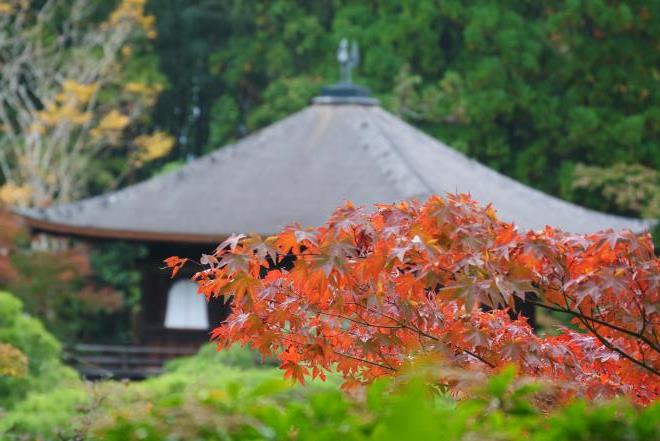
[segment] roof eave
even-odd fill
[[[24,219],[26,223],[32,230],[57,235],[63,235],[88,239],[109,239],[148,242],[176,243],[197,244],[216,244],[225,239],[227,235],[217,234],[219,235],[196,234],[173,232],[126,230],[101,228],[97,227],[73,225],[63,223],[59,223],[37,218],[21,213],[17,213]]]

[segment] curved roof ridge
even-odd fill
[[[531,197],[537,200],[541,199],[546,203],[551,203],[559,209],[567,209],[575,210],[585,215],[599,217],[603,220],[629,224],[628,228],[638,231],[650,228],[655,224],[655,220],[638,219],[596,211],[559,198],[524,184],[479,162],[418,129],[383,109],[378,109],[373,118],[381,125],[381,129],[385,134],[392,128],[393,124],[397,124],[397,130],[406,130],[410,136],[423,139],[425,143],[410,143],[411,148],[421,148],[425,144],[434,144],[434,148],[438,148],[445,155],[465,166],[476,169],[475,171],[486,176],[495,181],[498,185],[514,191],[522,196]],[[433,193],[443,193],[447,191],[433,187]],[[479,200],[480,203],[490,203],[494,201]],[[498,204],[493,204],[496,211],[498,211]],[[410,168],[417,168],[415,164],[410,164]],[[417,174],[423,174],[417,170]]]
[[[376,107],[365,107],[356,109],[360,116],[359,127],[355,127],[357,131],[361,135],[362,149],[367,151],[375,161],[384,177],[398,189],[405,198],[428,196],[434,192],[432,187],[405,158],[396,144],[379,128],[373,112]]]
[[[379,202],[393,202],[415,197],[422,199],[432,194],[469,193],[481,203],[491,202],[503,220],[514,221],[523,228],[538,229],[548,224],[573,232],[589,232],[607,228],[644,230],[654,223],[600,213],[566,202],[524,185],[473,160],[424,133],[377,106],[364,106],[352,104],[311,105],[282,120],[188,163],[179,169],[106,194],[42,210],[25,210],[21,213],[35,229],[72,235],[182,242],[210,242],[229,234],[244,231],[271,234],[291,221],[310,226],[322,224],[336,207],[348,199],[359,205],[369,205]]]

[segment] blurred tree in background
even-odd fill
[[[136,179],[135,172],[170,152],[174,139],[153,125],[150,111],[166,80],[159,72],[153,46],[155,17],[145,12],[146,0],[38,0],[34,1],[0,0],[0,288],[9,289],[21,299],[29,313],[41,318],[48,329],[65,342],[86,340],[124,342],[130,340],[129,321],[137,309],[139,276],[132,266],[141,253],[140,248],[120,244],[101,247],[93,252],[82,246],[73,246],[61,241],[41,241],[30,244],[29,235],[2,206],[7,205],[40,206],[69,201]],[[101,265],[106,271],[96,271]]]
[[[45,206],[55,202],[67,202],[85,195],[95,183],[105,189],[138,167],[169,152],[174,142],[163,132],[143,133],[138,124],[148,121],[148,111],[162,87],[147,40],[156,36],[153,26],[155,18],[144,13],[144,0],[124,0],[116,2],[101,2],[97,0],[51,0],[35,2],[14,0],[3,0],[0,4],[0,160],[0,175],[4,183],[0,188],[0,201],[14,205]],[[112,157],[121,158],[120,167],[113,167]]]
[[[139,286],[141,279],[135,263],[146,253],[144,247],[123,242],[98,244],[92,249],[84,244],[78,244],[51,249],[36,249],[30,247],[29,234],[16,217],[0,209],[0,290],[5,289],[13,293],[22,303],[27,313],[40,318],[48,330],[64,343],[87,342],[126,343],[132,341],[131,322],[139,311]]]
[[[629,215],[660,219],[660,171],[638,164],[629,164],[619,163],[609,167],[587,166],[578,163],[575,169],[575,179],[571,184],[571,192],[585,192],[579,196],[581,199],[592,198],[588,205],[597,207],[602,211],[621,212]]]
[[[660,105],[658,95],[660,55],[657,48],[660,31],[660,6],[657,2],[588,0],[516,1],[442,1],[422,0],[373,2],[276,0],[266,2],[151,0],[148,7],[157,17],[158,36],[155,42],[161,69],[172,86],[161,95],[154,118],[158,125],[178,138],[177,157],[202,154],[304,107],[323,85],[338,78],[335,50],[341,37],[359,40],[364,57],[357,81],[371,87],[383,105],[460,150],[498,170],[545,191],[597,208],[630,215],[649,214],[646,199],[626,208],[617,203],[601,203],[602,191],[592,186],[572,187],[573,180],[583,181],[578,163],[605,168],[639,164],[656,171],[660,166]]]

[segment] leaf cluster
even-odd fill
[[[626,394],[643,403],[657,399],[660,367],[658,302],[660,261],[655,257],[650,235],[608,231],[585,235],[569,234],[547,226],[543,231],[520,232],[514,225],[499,221],[492,207],[480,207],[466,195],[433,196],[425,203],[410,202],[377,205],[373,210],[348,204],[338,209],[323,226],[306,230],[294,225],[271,237],[236,235],[221,243],[212,255],[204,255],[200,264],[205,267],[194,276],[200,292],[209,298],[224,296],[232,303],[232,315],[211,334],[221,347],[247,343],[265,356],[277,355],[286,376],[304,384],[306,378],[321,378],[332,369],[342,373],[347,388],[399,373],[409,363],[429,357],[439,358],[440,364],[488,373],[513,362],[523,374],[551,380],[562,386],[561,396],[606,397]],[[577,327],[552,336],[536,336],[524,317],[516,315],[517,299],[570,316]],[[461,384],[440,376],[436,381],[456,394],[461,394]],[[174,256],[167,263],[176,269],[186,262]]]

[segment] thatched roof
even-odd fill
[[[243,139],[189,163],[178,171],[158,176],[115,192],[44,210],[30,210],[22,213],[33,227],[43,231],[84,236],[179,242],[212,242],[235,232],[273,233],[283,226],[295,222],[311,226],[322,224],[334,209],[348,199],[359,205],[415,198],[423,199],[432,194],[466,192],[482,203],[492,203],[502,219],[515,222],[523,228],[538,229],[549,224],[578,234],[611,228],[641,231],[651,226],[648,222],[599,213],[563,201],[521,184],[486,167],[416,129],[367,99],[320,99],[305,109]]]

